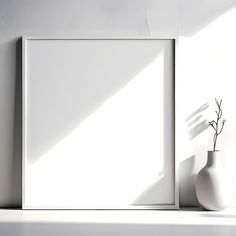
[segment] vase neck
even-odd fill
[[[220,152],[218,151],[208,151],[208,153],[207,166],[209,167],[221,165],[221,159]]]

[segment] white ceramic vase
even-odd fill
[[[229,206],[232,200],[234,195],[233,186],[233,181],[231,177],[222,166],[220,151],[208,151],[208,158],[207,163],[203,169],[198,173],[196,183],[196,193],[198,200],[202,207],[208,210],[222,210]]]

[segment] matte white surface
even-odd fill
[[[98,236],[139,235],[145,236],[150,235],[152,236],[157,235],[168,236],[172,235],[179,236],[205,236],[209,235],[220,236],[235,236],[236,228],[236,213],[235,209],[231,209],[219,212],[213,212],[203,211],[199,209],[190,209],[182,211],[162,211],[158,210],[152,211],[98,211],[75,211],[77,210],[69,211],[49,211],[45,210],[41,211],[4,210],[0,210],[0,231],[2,235],[12,236],[16,235],[20,236],[39,235],[63,236],[94,235]]]
[[[0,223],[8,222],[9,223],[13,222],[18,223],[108,223],[119,223],[126,224],[130,223],[137,224],[147,224],[180,225],[232,225],[236,226],[236,208],[227,209],[223,211],[205,211],[200,208],[180,208],[180,210],[137,210],[133,211],[127,210],[105,210],[107,211],[99,210],[30,210],[0,209]]]
[[[70,39],[28,39],[25,46],[24,79],[24,176],[24,192],[23,207],[28,208],[125,208],[131,206],[141,206],[175,205],[174,121],[174,40],[142,39],[82,40]]]

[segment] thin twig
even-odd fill
[[[224,119],[221,123],[221,129],[219,126],[220,120],[222,117],[223,112],[222,111],[221,107],[222,103],[222,99],[221,98],[220,103],[215,97],[215,102],[217,106],[218,110],[215,111],[216,115],[216,120],[211,120],[213,121],[208,122],[208,125],[212,127],[213,128],[215,132],[213,138],[213,151],[217,150],[216,149],[216,146],[219,134],[221,134],[224,127],[225,122],[227,121],[225,120]]]

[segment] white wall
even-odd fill
[[[236,139],[236,127],[235,123],[236,117],[235,101],[236,97],[235,91],[236,81],[235,59],[236,51],[236,26],[236,10],[234,9],[221,17],[192,37],[180,37],[179,41],[178,56],[178,90],[180,94],[178,102],[179,106],[177,111],[181,121],[182,137],[180,137],[182,154],[180,158],[181,164],[180,164],[182,184],[181,185],[181,204],[189,204],[196,203],[196,199],[194,195],[190,194],[186,194],[193,184],[194,176],[206,162],[206,154],[207,150],[212,150],[212,135],[211,128],[207,129],[206,121],[211,118],[215,118],[214,112],[215,104],[214,97],[222,98],[223,117],[227,120],[223,132],[219,138],[219,143],[218,147],[222,152],[222,159],[226,167],[236,181],[236,153],[235,149]],[[202,111],[196,112],[202,106]],[[187,120],[186,119],[192,114],[191,118]],[[189,174],[192,178],[186,178]]]
[[[182,135],[178,140],[179,159],[181,163],[181,193],[180,198],[183,205],[196,203],[193,186],[194,174],[205,163],[205,154],[209,141],[207,131],[200,132],[204,127],[204,121],[208,116],[209,109],[205,109],[201,117],[195,115],[191,120],[193,124],[188,127],[189,122],[184,121],[200,107],[210,101],[216,96],[223,97],[223,105],[227,121],[225,131],[220,140],[225,163],[233,174],[236,163],[234,147],[236,127],[233,122],[236,115],[233,102],[235,98],[233,85],[236,72],[234,68],[235,61],[234,56],[236,52],[235,37],[236,10],[228,11],[236,6],[236,0],[208,0],[204,1],[186,0],[138,0],[101,0],[97,1],[69,0],[44,0],[40,1],[32,0],[0,0],[0,137],[0,206],[19,205],[21,201],[21,154],[21,125],[21,92],[21,64],[19,43],[16,43],[21,35],[132,35],[179,36],[177,82],[178,103],[177,118]],[[189,132],[194,138],[189,141]],[[192,129],[199,124],[196,129]]]

